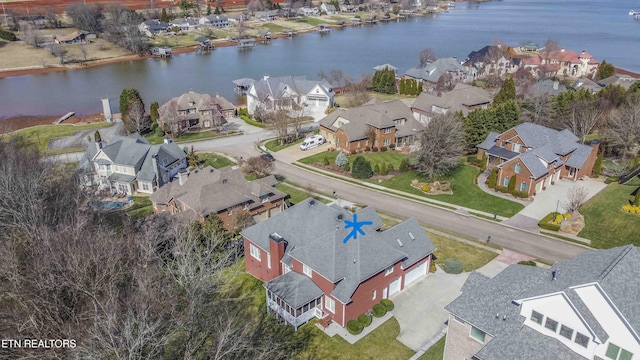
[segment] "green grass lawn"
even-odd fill
[[[330,23],[327,19],[323,19],[308,17],[305,18],[289,20],[287,21],[292,21],[300,23],[304,23],[308,24],[312,26],[317,26],[321,24],[326,24]]]
[[[446,337],[447,336],[443,337],[431,347],[421,356],[417,360],[441,360],[443,359]]]
[[[380,185],[418,195],[461,206],[507,217],[511,217],[525,207],[522,204],[487,194],[478,187],[474,182],[474,177],[478,170],[473,166],[460,166],[453,171],[451,175],[443,180],[450,181],[453,185],[453,194],[429,195],[424,194],[422,191],[411,186],[411,180],[416,179],[420,182],[426,182],[426,179],[413,171],[410,171],[396,176],[391,179],[381,182]]]
[[[279,190],[289,195],[290,196],[289,201],[292,206],[304,200],[309,197],[306,191],[303,191],[296,188],[287,183],[278,183],[275,187]],[[330,201],[323,198],[319,198],[319,201],[326,204]],[[298,185],[294,186],[302,187]]]
[[[407,95],[393,94],[386,94],[370,91],[369,93],[369,97],[378,99],[382,101],[409,99],[413,100],[417,97]],[[343,106],[349,103],[349,94],[342,94],[334,97],[334,102]]]
[[[174,142],[179,143],[189,142],[203,140],[211,139],[224,136],[224,135],[219,134],[212,131],[206,131],[202,132],[186,133],[181,134],[178,138],[172,139]],[[155,132],[151,132],[144,136],[150,144],[160,144],[164,141],[164,136],[157,136]]]
[[[402,160],[408,156],[408,155],[395,151],[387,151],[385,152],[368,152],[360,154],[348,156],[349,162],[352,163],[356,156],[361,156],[371,163],[373,169],[377,163],[380,167],[385,162],[391,165],[393,165],[394,169],[398,169]],[[330,163],[335,163],[335,159],[339,153],[335,151],[325,151],[299,160],[300,163],[307,164],[322,163],[325,156]]]
[[[592,240],[591,246],[595,248],[609,248],[629,244],[640,246],[640,215],[627,213],[622,211],[621,207],[629,202],[626,202],[632,198],[630,194],[636,189],[638,185],[621,185],[616,183],[612,183],[583,206],[580,210],[585,219],[585,228],[577,235]]]
[[[438,259],[434,262],[438,265],[442,267],[444,266],[444,261],[449,258],[457,258],[464,264],[464,271],[470,271],[475,270],[485,265],[495,258],[499,254],[487,250],[439,235],[428,232],[429,237],[436,248],[435,254]]]
[[[296,357],[296,359],[339,359],[350,360],[373,359],[380,360],[387,359],[391,360],[402,359],[408,359],[415,353],[396,339],[400,330],[399,324],[395,318],[391,318],[372,332],[356,343],[352,345],[337,335],[330,337],[321,330],[315,326],[315,319],[302,326],[311,332],[312,338],[308,348],[303,353]]]
[[[324,151],[304,158],[299,160],[301,163],[309,165],[309,164],[318,163],[322,163],[324,157],[325,159],[325,156],[330,163],[335,163],[335,157],[336,159],[338,153],[335,151]]]
[[[29,141],[31,141],[38,145],[39,150],[48,154],[47,148],[51,139],[62,137],[70,136],[78,131],[98,129],[109,127],[113,125],[113,123],[100,122],[102,123],[87,124],[85,125],[45,125],[27,128],[19,130],[11,134],[11,136],[19,135],[23,136]],[[62,150],[56,150],[55,153],[69,152],[71,149],[60,149]],[[72,149],[73,150],[81,151],[85,149]]]
[[[231,160],[224,156],[212,153],[206,153],[197,153],[199,162],[203,167],[210,166],[217,169],[227,166],[236,165]]]
[[[152,203],[149,197],[143,196],[133,196],[134,203],[131,207],[126,210],[127,214],[134,220],[142,219],[153,214],[153,208]]]
[[[272,152],[276,152],[289,147],[292,146],[299,144],[305,139],[303,138],[300,139],[294,142],[289,143],[282,145],[280,145],[280,141],[277,139],[273,139],[266,142],[264,146],[270,151]]]

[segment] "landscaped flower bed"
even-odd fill
[[[640,214],[640,207],[633,205],[623,205],[621,209],[626,212],[633,214]]]
[[[452,187],[450,182],[442,182],[438,181],[431,183],[422,183],[415,179],[411,180],[411,186],[422,191],[427,194],[433,195],[444,194],[452,194]]]

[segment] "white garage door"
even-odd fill
[[[422,276],[426,274],[427,267],[427,263],[425,261],[425,263],[410,271],[405,275],[405,287],[415,281],[420,279]]]
[[[390,296],[400,291],[401,282],[401,278],[397,278],[397,279],[390,283],[389,288],[389,296]]]

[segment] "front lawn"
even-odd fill
[[[70,136],[78,131],[99,129],[112,126],[115,123],[100,122],[102,123],[97,123],[82,125],[45,125],[27,128],[19,130],[11,134],[11,136],[19,135],[24,136],[26,140],[30,141],[37,144],[40,151],[47,152],[48,146],[51,139]],[[67,149],[62,149],[56,153],[66,152]],[[75,150],[81,151],[85,149],[76,149]]]
[[[443,360],[444,351],[446,340],[446,336],[440,339],[421,356],[417,360]]]
[[[299,331],[304,330],[310,331],[312,337],[308,348],[296,357],[296,359],[342,359],[349,360],[372,359],[387,359],[391,360],[402,359],[409,359],[414,353],[412,350],[396,340],[400,330],[399,324],[395,318],[390,319],[356,343],[352,345],[337,335],[330,337],[317,327],[315,319],[302,326]]]
[[[407,158],[408,155],[392,150],[381,152],[383,151],[375,152],[367,152],[348,156],[349,162],[351,164],[357,156],[361,156],[371,163],[372,170],[376,165],[382,166],[383,163],[387,163],[393,166],[393,168],[397,170],[403,159]],[[299,160],[300,163],[307,164],[322,163],[324,158],[326,157],[330,164],[335,164],[335,160],[338,154],[336,151],[325,151]]]
[[[211,131],[205,131],[201,132],[189,132],[181,134],[178,138],[171,139],[177,143],[182,143],[195,141],[212,139],[224,136],[224,135]],[[157,136],[155,132],[151,132],[144,136],[149,143],[154,145],[163,143],[165,136]]]
[[[278,183],[275,187],[279,190],[289,195],[290,197],[288,200],[291,205],[294,205],[310,197],[307,192],[299,189],[287,183]],[[323,198],[319,198],[319,201],[326,204],[330,201]]]
[[[428,232],[429,237],[436,248],[434,253],[437,258],[434,262],[442,268],[444,265],[444,261],[449,258],[456,258],[462,262],[464,266],[464,271],[470,271],[475,270],[485,265],[495,258],[499,254],[466,243]]]
[[[299,140],[281,145],[279,139],[273,139],[266,142],[264,146],[270,151],[272,152],[276,152],[294,145],[300,144],[304,139],[304,138],[299,139]]]
[[[199,163],[204,167],[210,166],[216,169],[222,168],[222,167],[235,165],[235,163],[226,157],[224,156],[212,153],[197,153]]]
[[[418,174],[414,171],[410,171],[396,176],[388,180],[380,182],[380,185],[402,191],[469,208],[489,213],[507,217],[511,217],[524,208],[522,204],[488,194],[483,191],[473,182],[478,169],[472,166],[461,165],[452,172],[452,174],[443,180],[453,183],[453,194],[427,195],[420,190],[411,186],[411,180],[416,179],[420,182],[428,182],[425,178]]]
[[[630,194],[636,189],[638,185],[621,185],[616,183],[612,183],[585,204],[580,210],[585,219],[585,228],[577,235],[591,240],[591,246],[595,248],[610,248],[630,244],[640,246],[640,215],[623,212],[621,209],[622,205],[628,204],[628,200],[632,198]]]

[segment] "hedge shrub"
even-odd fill
[[[407,158],[403,158],[399,165],[399,169],[401,172],[405,172],[408,171],[409,167],[409,162]]]
[[[337,156],[336,155],[335,164],[339,167],[343,167],[348,163],[348,159],[346,155],[345,155],[341,150]]]
[[[387,311],[390,311],[394,309],[394,304],[391,300],[387,299],[382,299],[380,302],[380,304],[384,306]]]
[[[517,179],[515,174],[509,179],[508,186],[508,191],[509,193],[513,193],[515,190]]]
[[[372,321],[371,316],[370,316],[366,314],[361,314],[357,319],[358,322],[364,327],[366,327],[370,325]]]
[[[555,231],[559,231],[560,227],[558,224],[556,224],[552,223],[556,214],[557,213],[554,212],[550,213],[542,219],[539,221],[538,226],[544,229]]]
[[[0,29],[0,39],[3,39],[9,41],[17,41],[17,37],[16,36],[13,32],[2,29]]]
[[[536,266],[538,265],[534,262],[536,261],[528,260],[521,260],[523,261],[519,261],[518,264],[530,266]]]
[[[603,161],[604,153],[603,151],[600,151],[598,155],[592,170],[594,176],[596,177],[600,176],[602,169],[602,165]]]
[[[524,191],[513,191],[512,194],[513,195],[516,197],[521,198],[528,198],[529,196],[528,192]]]
[[[507,193],[508,192],[508,188],[504,186],[497,186],[496,185],[495,190],[503,193]]]
[[[619,181],[618,180],[618,177],[609,177],[605,180],[605,184],[609,184],[615,182]]]
[[[446,273],[453,274],[459,274],[463,272],[464,268],[464,267],[461,261],[456,258],[449,258],[445,260],[444,265],[444,270]]]
[[[386,146],[382,146],[380,149],[381,152],[386,152],[388,148]]]
[[[373,172],[377,174],[380,174],[381,170],[379,164],[375,164],[374,169],[373,167]]]
[[[387,311],[385,307],[379,303],[377,304],[375,304],[372,309],[372,312],[375,317],[379,318],[385,315]]]
[[[361,333],[363,329],[363,325],[357,320],[349,320],[347,324],[347,329],[349,333],[353,335],[357,335]]]

